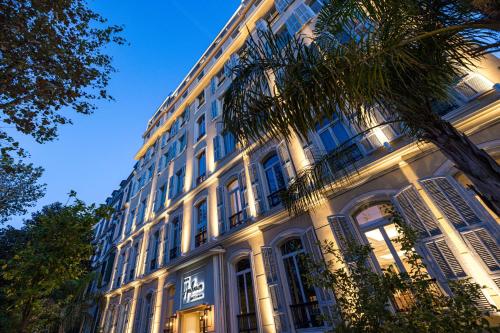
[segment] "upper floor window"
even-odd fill
[[[239,332],[257,333],[257,322],[255,306],[255,301],[251,265],[249,258],[244,258],[236,263],[236,277],[238,296],[238,302],[239,310],[237,315],[238,327]]]
[[[139,254],[139,241],[137,241],[132,248],[130,253],[129,256],[130,256],[128,266],[128,274],[127,281],[131,281],[135,278],[136,268],[137,259]]]
[[[322,123],[317,125],[316,129],[322,144],[327,153],[331,152],[340,145],[349,140],[351,136],[345,126],[337,119],[332,120],[334,121],[329,121],[325,119]]]
[[[279,192],[285,188],[286,186],[285,180],[283,175],[283,171],[278,156],[274,153],[263,162],[263,166],[266,177],[267,184],[269,192],[268,200],[270,207],[274,207],[280,204]]]
[[[205,104],[205,91],[203,90],[197,97],[197,107],[199,108]]]
[[[244,222],[244,216],[242,199],[241,190],[239,184],[238,179],[235,179],[229,183],[227,187],[227,190],[229,202],[229,222],[231,228],[236,226]]]
[[[197,140],[200,140],[206,133],[205,115],[203,115],[199,117],[197,121],[197,131],[198,137],[197,135]]]
[[[185,172],[185,167],[182,167],[173,175],[170,177],[169,184],[169,199],[173,198],[182,192],[184,188]]]
[[[206,154],[204,151],[198,155],[197,160],[197,167],[198,171],[197,184],[199,184],[205,180],[206,176]]]
[[[156,230],[150,237],[148,247],[148,251],[146,267],[148,270],[150,272],[154,270],[158,267],[158,256],[159,252],[160,234],[160,230]]]
[[[128,216],[127,223],[125,233],[126,235],[130,234],[133,222],[135,215],[135,209],[131,209]]]
[[[181,253],[181,249],[182,223],[181,218],[180,216],[176,216],[172,219],[171,226],[171,237],[170,248],[169,257],[171,260],[177,258]]]
[[[225,81],[226,77],[224,72],[224,68],[222,69],[216,74],[217,86],[219,86]]]
[[[196,206],[196,223],[195,246],[197,247],[207,242],[207,203],[204,199],[201,203]]]
[[[137,225],[138,225],[142,224],[145,220],[147,207],[147,197],[141,201],[139,208],[137,220]]]
[[[306,272],[300,257],[305,253],[302,242],[299,238],[295,238],[288,241],[281,246],[281,253],[286,276],[288,289],[291,301],[291,310],[295,325],[297,329],[304,328],[318,327],[323,325],[320,311],[318,305],[317,297],[314,288],[307,283],[305,274]]]
[[[234,152],[236,145],[236,141],[234,135],[231,133],[226,131],[223,135],[224,141],[224,145],[225,155],[227,155],[233,152]]]

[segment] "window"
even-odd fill
[[[319,308],[316,294],[313,287],[309,286],[306,281],[305,272],[300,256],[305,253],[301,240],[297,238],[288,241],[281,246],[281,251],[285,273],[289,290],[291,302],[291,311],[295,326],[298,329],[304,328],[317,327],[322,325],[321,314]]]
[[[282,169],[277,154],[273,154],[264,161],[263,165],[269,191],[268,200],[270,207],[274,207],[280,204],[281,201],[278,193],[286,187]]]
[[[218,100],[213,100],[211,103],[211,118],[214,119],[218,117],[220,113],[219,112],[219,105]]]
[[[147,177],[147,181],[149,181],[153,178],[154,170],[154,164],[152,165],[148,168]]]
[[[145,199],[141,201],[141,203],[139,207],[138,215],[137,224],[138,225],[142,224],[145,220],[146,215],[147,201],[147,196]]]
[[[206,133],[205,119],[205,115],[203,115],[197,119],[197,134],[198,132],[197,140],[200,140]]]
[[[223,136],[224,142],[225,155],[232,154],[230,153],[234,152],[236,146],[236,142],[233,134],[229,132],[225,132]]]
[[[154,313],[154,304],[155,302],[153,293],[149,293],[146,297],[145,299],[144,310],[144,325],[143,329],[139,332],[146,333],[150,333],[152,326],[153,319]]]
[[[158,255],[159,246],[160,238],[160,231],[156,230],[150,237],[149,241],[148,258],[147,268],[149,272],[150,272],[156,269],[158,265],[158,259],[157,261]]]
[[[185,167],[181,167],[173,176],[170,177],[169,184],[169,199],[173,198],[182,192],[184,187],[185,171]]]
[[[127,221],[126,229],[125,234],[126,232],[126,235],[130,234],[134,218],[135,214],[135,209],[131,209],[133,210],[130,210]]]
[[[167,288],[166,297],[166,305],[165,312],[166,310],[165,316],[166,320],[165,321],[164,333],[173,333],[174,331],[174,318],[175,320],[174,314],[175,292],[175,286],[171,286]]]
[[[155,206],[154,210],[157,212],[161,210],[164,206],[166,199],[166,193],[167,189],[166,183],[159,188],[156,195]]]
[[[203,151],[202,153],[198,155],[197,160],[198,178],[197,176],[196,183],[199,184],[206,179],[206,153]]]
[[[196,208],[196,223],[195,246],[198,247],[203,244],[207,242],[207,203],[204,199]]]
[[[139,252],[139,242],[136,242],[133,247],[130,254],[131,256],[130,261],[129,259],[128,280],[126,281],[132,281],[135,277],[135,270],[138,256]]]
[[[205,104],[205,91],[203,90],[197,97],[197,107],[199,108]]]
[[[400,235],[395,225],[391,219],[391,211],[395,208],[389,203],[379,203],[368,207],[355,214],[354,218],[373,249],[373,252],[379,265],[382,270],[386,270],[390,267],[399,272],[403,272],[412,270],[405,259],[404,251],[401,248],[401,244],[395,241]]]
[[[179,153],[183,152],[186,146],[186,142],[187,138],[185,133],[180,136],[178,141],[179,149]]]
[[[311,9],[315,14],[318,14],[321,9],[324,5],[325,0],[307,0],[306,3]]]
[[[181,240],[182,230],[181,219],[179,216],[175,216],[172,221],[171,230],[171,243],[169,257],[171,260],[176,258],[180,255],[181,251],[180,244],[181,246]]]
[[[325,119],[322,123],[317,125],[316,128],[318,134],[325,150],[328,153],[332,151],[340,145],[344,143],[349,140],[351,136],[346,128],[338,119],[334,119],[333,121],[329,121]]]
[[[255,307],[255,303],[251,264],[249,258],[244,258],[236,263],[236,278],[238,297],[238,302],[239,310],[237,315],[238,329],[239,332],[252,333],[257,333],[257,321]]]
[[[217,86],[219,86],[225,81],[226,77],[224,72],[224,68],[220,70],[216,75],[217,82]]]
[[[237,179],[231,181],[227,187],[228,196],[229,200],[229,215],[230,229],[237,226],[244,222],[243,207],[241,197],[241,190]]]

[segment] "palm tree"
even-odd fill
[[[234,78],[224,99],[224,126],[243,142],[272,137],[289,137],[296,132],[303,139],[325,118],[339,117],[347,120],[360,128],[370,128],[378,112],[389,122],[400,123],[402,131],[420,141],[433,143],[468,177],[494,210],[500,213],[500,166],[486,153],[440,116],[439,111],[449,98],[450,88],[465,71],[471,70],[484,55],[498,50],[500,22],[471,5],[475,1],[410,0],[338,0],[327,3],[319,13],[312,36],[277,37],[269,29],[259,31],[258,37],[249,39],[240,55],[239,64],[233,68]],[[318,191],[335,179],[348,181],[353,158],[340,147],[301,172],[288,189],[285,204],[290,208],[307,208],[317,197]],[[491,10],[487,13],[499,13]]]

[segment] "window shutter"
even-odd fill
[[[215,77],[216,76],[212,77],[210,83],[210,88],[212,96],[214,93],[215,95],[216,89],[216,84]]]
[[[467,276],[466,275],[463,269],[444,239],[440,239],[438,240],[426,243],[425,245],[437,265],[440,269],[443,275],[448,279],[454,279],[459,278]]]
[[[277,149],[281,164],[284,171],[287,183],[289,183],[294,177],[295,179],[295,172],[294,168],[289,152],[286,142],[283,140],[278,144]]]
[[[243,169],[240,173],[238,178],[240,191],[242,207],[243,212],[244,216],[244,220],[251,216],[249,209],[248,198],[245,169]]]
[[[284,302],[283,293],[279,279],[278,270],[275,257],[271,247],[261,247],[261,250],[269,293],[273,308],[273,315],[276,328],[276,332],[288,332],[288,324]]]
[[[175,184],[174,180],[174,176],[170,176],[169,181],[169,183],[168,196],[170,200],[173,196],[175,192],[174,191]]]
[[[410,185],[395,195],[394,199],[398,203],[403,216],[408,224],[419,232],[423,238],[441,234],[441,232],[436,221],[431,212],[421,198],[413,185]]]
[[[262,197],[261,193],[262,193],[259,180],[258,171],[258,165],[254,163],[249,166],[249,167],[252,190],[254,197],[256,214],[257,216],[261,214],[263,212],[264,208],[262,204]]]
[[[269,28],[268,24],[265,20],[261,18],[262,19],[258,19],[255,23],[256,30],[259,32],[264,32],[269,30]]]
[[[315,14],[312,9],[308,6],[302,3],[303,4],[298,5],[296,9],[294,11],[295,16],[298,18],[299,22],[303,25],[307,23]]]
[[[217,161],[221,159],[222,155],[221,144],[221,136],[217,134],[213,139],[214,151],[214,157],[215,161]]]
[[[286,9],[288,6],[290,2],[290,0],[276,0],[274,1],[276,10],[280,13],[283,13]]]
[[[500,270],[500,249],[497,243],[489,231],[483,228],[472,230],[473,231],[464,232],[463,235],[466,240],[475,251],[485,264],[491,272],[496,272]]]
[[[218,109],[217,100],[213,100],[211,103],[211,115],[212,119],[215,119],[218,115]]]
[[[169,259],[169,240],[170,224],[166,224],[164,228],[164,232],[163,251],[163,263],[165,266]]]
[[[453,224],[457,228],[465,227],[466,226],[481,223],[481,220],[474,211],[470,204],[466,201],[452,182],[451,180],[445,177],[436,177],[431,179],[421,180],[420,182],[447,220]]]
[[[224,187],[220,185],[216,188],[217,204],[218,223],[219,227],[219,235],[221,235],[225,233],[225,207],[224,202],[225,194]]]
[[[134,326],[134,332],[139,332],[140,330],[142,311],[142,298],[139,298],[137,301],[137,307]]]
[[[315,263],[324,263],[324,259],[322,250],[321,245],[318,240],[315,232],[314,227],[309,227],[306,231],[302,236],[302,242],[304,245],[306,252],[311,256]],[[332,308],[333,304],[333,298],[330,292],[323,288],[319,288],[315,287],[316,293],[318,297],[321,310],[323,315],[327,315],[331,313]]]
[[[362,244],[364,243],[361,238],[357,231],[355,226],[346,216],[342,215],[334,215],[328,217],[329,223],[337,244],[341,252],[345,254],[348,250],[348,243],[353,242],[357,244]]]
[[[288,19],[286,20],[285,24],[290,35],[292,36],[301,29],[301,25],[302,26],[298,19],[295,15],[290,15]]]

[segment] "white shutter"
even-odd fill
[[[498,244],[492,236],[490,232],[484,228],[480,228],[462,233],[464,237],[477,254],[488,268],[490,272],[496,272],[500,271],[500,248]]]
[[[225,195],[224,186],[219,185],[216,190],[217,202],[217,211],[218,219],[219,231],[219,235],[220,235],[224,234],[226,230],[225,213],[225,208],[224,201]]]
[[[173,196],[175,192],[175,187],[174,176],[170,176],[169,181],[169,185],[168,194],[170,200]]]
[[[269,30],[269,28],[268,24],[263,18],[259,19],[255,22],[256,30],[259,31],[265,31]]]
[[[254,163],[249,166],[250,175],[250,179],[252,187],[252,190],[254,197],[256,214],[257,216],[261,214],[264,210],[264,206],[262,200],[262,194],[258,173],[258,165]]]
[[[294,178],[295,178],[295,172],[294,168],[289,152],[286,142],[283,140],[278,144],[277,148],[278,154],[286,180],[287,184],[288,183]]]
[[[249,209],[248,198],[248,194],[246,182],[246,178],[245,169],[243,169],[240,173],[238,177],[239,186],[240,190],[241,201],[243,214],[243,219],[245,220],[249,217],[251,216]]]
[[[355,225],[344,215],[333,215],[328,217],[329,223],[337,244],[341,252],[345,254],[348,252],[348,244],[352,242],[356,244],[363,244],[362,238],[360,236]],[[348,258],[345,259],[348,260]]]
[[[212,119],[215,119],[218,115],[218,109],[217,100],[213,100],[211,103],[211,115]]]
[[[273,315],[275,324],[276,332],[289,332],[284,299],[283,292],[279,279],[278,270],[275,257],[271,247],[261,247],[261,251],[268,288],[273,308]]]
[[[413,185],[410,185],[394,196],[395,201],[397,202],[405,220],[410,226],[418,231],[423,238],[441,234],[441,232],[436,221],[431,212],[421,198]]]
[[[425,246],[433,259],[441,271],[444,276],[448,279],[454,279],[459,278],[467,276],[466,275],[462,267],[456,258],[444,239],[440,239],[438,240],[432,241],[425,244]]]
[[[481,223],[481,220],[467,201],[462,196],[451,180],[445,177],[437,177],[419,181],[438,207],[447,220],[453,224],[457,228],[465,227],[466,226]]]
[[[216,90],[216,85],[215,76],[211,78],[210,85],[211,94],[214,95]]]
[[[309,227],[306,231],[302,236],[302,242],[307,253],[310,254],[315,263],[321,264],[325,263],[321,245],[318,240],[315,232],[314,227]],[[323,315],[326,316],[332,313],[333,300],[333,296],[329,290],[322,288],[315,287],[316,293],[318,297],[319,305]]]

